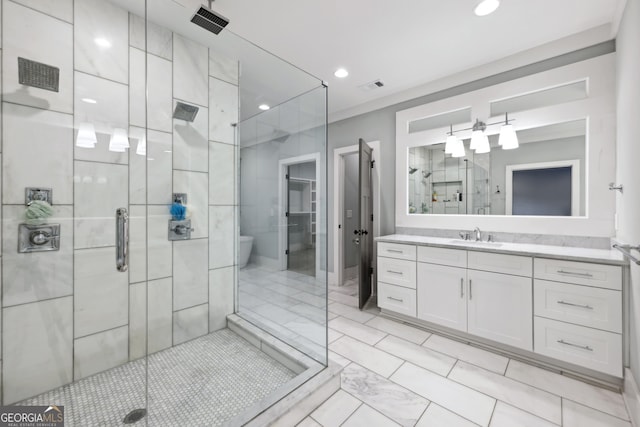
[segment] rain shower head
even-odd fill
[[[18,58],[19,84],[55,92],[59,92],[59,68],[38,62],[19,57]]]
[[[414,168],[410,166],[409,167],[409,174],[414,174],[418,169],[419,168]]]
[[[209,8],[202,6],[198,9],[190,21],[192,22],[208,31],[209,31],[217,35],[229,24],[229,20],[222,16],[216,13],[211,10],[211,5],[212,1],[209,0]]]
[[[193,122],[199,110],[199,107],[187,104],[177,101],[175,109],[173,114],[173,118],[183,120],[190,122]]]

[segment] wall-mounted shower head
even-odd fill
[[[211,5],[212,1],[210,0],[209,3],[209,8],[202,6],[198,9],[190,21],[197,25],[217,35],[228,25],[229,21],[228,19],[216,13],[211,10]]]
[[[410,166],[409,167],[409,174],[414,174],[418,169],[419,168],[414,168]]]
[[[18,58],[19,84],[55,92],[59,92],[59,68],[38,62],[19,57]]]
[[[199,110],[199,107],[187,104],[177,101],[175,109],[173,114],[173,118],[183,120],[190,122],[193,122]]]
[[[432,172],[428,172],[424,171],[422,173],[424,179],[430,178],[428,177],[431,176]]]

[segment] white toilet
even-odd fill
[[[239,236],[239,258],[238,262],[239,264],[239,268],[243,268],[247,265],[251,252],[254,238],[251,236]]]

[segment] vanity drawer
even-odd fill
[[[377,267],[378,269],[378,280],[382,282],[388,283],[414,289],[416,288],[416,261],[411,261],[382,257],[378,257]]]
[[[617,333],[622,333],[622,300],[621,291],[617,291],[592,287],[540,280],[536,279],[534,283],[534,311],[535,315]]]
[[[534,278],[585,285],[616,290],[622,290],[622,272],[621,267],[601,264],[596,264],[552,259],[536,258],[534,265]]]
[[[468,268],[473,269],[492,272],[530,277],[532,276],[532,258],[523,256],[500,254],[491,253],[476,251],[468,251]]]
[[[392,258],[409,260],[416,261],[416,246],[414,245],[400,244],[384,242],[378,242],[378,251],[377,255],[380,256]]]
[[[417,257],[418,261],[428,263],[458,267],[466,268],[467,264],[467,251],[465,250],[451,249],[435,247],[422,246],[418,246],[417,251]]]
[[[385,309],[416,318],[416,290],[379,282],[378,285],[378,306],[383,309]]]
[[[609,374],[619,378],[622,378],[622,335],[543,318],[535,316],[534,321],[534,352],[540,354]]]

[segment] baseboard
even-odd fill
[[[624,383],[623,396],[633,427],[640,427],[640,394],[638,386],[632,373],[629,368],[625,368],[624,377]]]

